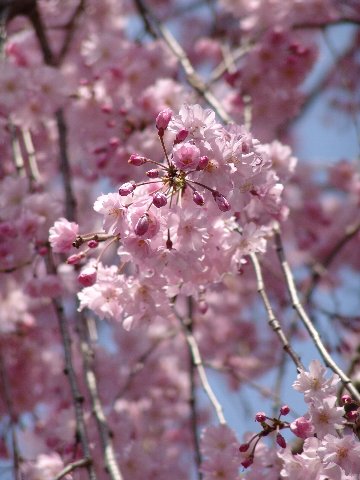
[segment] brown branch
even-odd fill
[[[79,333],[81,344],[81,349],[84,365],[84,369],[85,379],[91,402],[93,414],[96,420],[98,430],[100,437],[105,463],[106,470],[112,480],[123,480],[123,477],[118,466],[112,440],[113,433],[110,430],[105,416],[98,389],[97,380],[94,371],[94,352],[91,343],[89,332],[90,330],[88,320],[84,314],[80,314],[79,323]]]
[[[195,378],[196,366],[193,360],[193,355],[189,344],[188,342],[189,366],[190,390],[189,400],[189,404],[191,416],[191,424],[192,434],[194,446],[194,455],[197,474],[199,480],[203,479],[202,478],[202,473],[200,469],[202,462],[202,458],[200,448],[200,444],[198,432],[198,410],[196,394],[196,383]],[[192,299],[193,298],[189,297],[188,302],[188,323],[186,327],[189,333],[193,335],[193,323],[192,319],[193,311],[193,304]]]
[[[283,346],[284,351],[289,355],[296,367],[298,371],[305,369],[299,357],[292,348],[279,322],[275,316],[271,306],[271,304],[266,291],[265,288],[262,272],[260,263],[256,254],[253,253],[249,255],[252,262],[257,282],[257,290],[260,295],[264,305],[267,314],[268,320],[268,324],[278,337]]]
[[[172,52],[178,60],[184,71],[187,80],[194,90],[198,92],[215,111],[224,123],[232,123],[232,120],[216,97],[212,93],[206,84],[196,72],[183,49],[172,34],[155,16],[146,5],[145,0],[133,0],[143,20],[146,29],[156,38],[162,38]]]
[[[11,431],[11,440],[14,459],[14,466],[15,480],[22,480],[22,477],[20,469],[21,458],[18,445],[18,442],[15,429],[15,425],[17,421],[17,417],[12,401],[11,386],[10,388],[9,379],[6,370],[5,364],[1,349],[0,350],[0,378],[2,394],[8,414],[9,414]]]
[[[315,346],[319,352],[325,363],[331,370],[339,376],[346,389],[349,391],[353,398],[360,402],[360,394],[346,374],[341,369],[332,358],[322,341],[318,332],[314,326],[310,318],[304,309],[299,299],[293,275],[286,259],[279,228],[278,226],[275,230],[275,235],[276,249],[291,300],[292,306],[308,332]]]
[[[84,413],[83,408],[84,398],[80,391],[76,374],[73,365],[71,346],[71,339],[62,303],[57,299],[53,299],[52,303],[55,310],[62,339],[65,358],[65,367],[64,372],[67,376],[69,381],[72,396],[75,410],[76,428],[76,438],[81,444],[84,456],[88,461],[87,469],[91,480],[95,480],[97,479],[92,462],[92,458],[84,418]]]
[[[196,369],[200,379],[201,384],[213,407],[215,411],[217,417],[220,424],[225,425],[227,423],[225,419],[222,407],[213,390],[212,389],[208,380],[200,352],[197,342],[194,336],[188,326],[192,323],[192,319],[188,318],[183,318],[176,312],[175,308],[172,309],[179,320],[183,328],[189,350],[190,350],[193,364]]]
[[[68,474],[79,468],[85,467],[89,465],[89,460],[88,458],[84,458],[73,462],[68,465],[58,474],[56,476],[53,480],[60,480]]]
[[[74,36],[79,18],[85,9],[85,0],[80,0],[76,8],[75,9],[73,14],[65,27],[66,29],[66,33],[65,38],[63,44],[56,61],[57,64],[61,64],[65,57],[69,49]]]

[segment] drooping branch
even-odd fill
[[[106,470],[112,480],[123,480],[123,477],[118,466],[112,440],[112,433],[108,425],[100,398],[98,389],[97,380],[94,371],[94,352],[90,341],[88,320],[82,312],[79,316],[79,330],[81,345],[81,349],[84,365],[84,369],[85,379],[92,407],[92,411],[96,421],[101,442],[105,463]]]
[[[200,351],[196,340],[191,330],[188,326],[192,324],[192,319],[188,318],[183,318],[173,309],[175,314],[180,321],[184,331],[189,350],[190,350],[193,364],[196,369],[200,379],[201,384],[213,407],[217,416],[219,423],[224,425],[228,422],[226,422],[221,404],[217,398],[208,380],[205,368],[202,359]]]
[[[252,253],[250,256],[251,261],[253,265],[257,283],[257,290],[262,300],[267,314],[268,320],[269,325],[278,337],[280,341],[283,346],[284,351],[289,355],[296,367],[298,371],[305,369],[300,359],[293,349],[273,311],[269,298],[266,291],[264,282],[260,263],[256,254]]]
[[[58,474],[56,476],[53,480],[60,480],[68,474],[76,470],[76,469],[85,467],[89,465],[89,459],[85,458],[73,462],[69,464]]]
[[[310,318],[301,304],[297,291],[293,275],[289,265],[286,259],[285,252],[283,246],[279,227],[275,227],[275,235],[276,249],[282,269],[291,301],[293,307],[301,321],[307,330],[315,346],[319,352],[325,363],[331,370],[339,376],[346,389],[347,389],[354,399],[360,402],[360,394],[353,384],[350,379],[335,362],[327,350],[321,339],[319,334]]]

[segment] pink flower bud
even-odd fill
[[[99,243],[95,240],[90,240],[87,244],[89,248],[97,248],[97,247]]]
[[[354,422],[358,419],[359,415],[359,411],[357,410],[353,410],[346,413],[346,418],[351,421]]]
[[[209,162],[209,158],[206,156],[201,156],[200,159],[199,163],[197,167],[197,170],[204,170],[207,166]]]
[[[85,287],[91,286],[96,282],[97,272],[95,268],[93,267],[87,267],[78,275],[78,280],[81,285]]]
[[[130,194],[135,190],[136,186],[137,185],[133,182],[127,182],[120,186],[119,191],[119,195],[124,196],[126,196]]]
[[[188,135],[189,132],[186,130],[182,130],[177,133],[174,143],[176,144],[180,143],[185,140]]]
[[[147,162],[147,159],[144,157],[136,154],[132,154],[130,157],[130,159],[128,161],[129,164],[136,166],[140,166]]]
[[[342,395],[341,399],[341,403],[344,404],[350,404],[352,402],[352,398],[349,395],[345,394],[343,395]]]
[[[171,109],[167,108],[167,109],[161,111],[158,115],[156,119],[156,127],[158,130],[162,130],[162,133],[167,128],[170,121],[173,113]]]
[[[198,309],[201,314],[205,314],[207,312],[208,308],[208,304],[204,301],[200,301],[198,304]]]
[[[82,259],[84,256],[84,254],[82,253],[78,254],[74,254],[68,257],[66,261],[68,263],[66,264],[73,265],[78,264]]]
[[[282,415],[287,415],[290,411],[290,409],[288,405],[283,405],[280,409],[281,416]]]
[[[266,414],[263,412],[258,412],[255,416],[255,420],[260,423],[265,421],[266,419]]]
[[[146,175],[150,178],[158,178],[159,176],[159,171],[156,169],[151,169],[146,172]]]
[[[213,193],[213,197],[220,211],[225,212],[229,211],[231,208],[230,204],[229,203],[225,197],[219,193],[215,191]]]
[[[249,467],[253,464],[253,456],[249,456],[249,457],[245,459],[245,460],[241,462],[241,464],[245,469]]]
[[[250,445],[247,443],[243,443],[245,444],[241,444],[239,447],[239,451],[243,453],[247,451],[248,450]]]
[[[282,448],[286,448],[286,442],[284,437],[279,433],[278,432],[276,439],[277,444]]]
[[[135,226],[135,227],[134,231],[137,236],[142,236],[148,231],[149,227],[149,217],[147,213],[145,213],[140,217]]]
[[[199,193],[199,192],[195,190],[193,193],[193,199],[194,203],[195,203],[200,206],[203,206],[205,202],[203,195]]]
[[[160,208],[166,205],[167,203],[167,199],[166,195],[162,192],[158,192],[154,195],[153,200],[153,204],[158,208]]]

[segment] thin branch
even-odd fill
[[[15,480],[22,480],[22,477],[20,469],[21,456],[19,451],[17,438],[15,429],[15,425],[17,416],[15,412],[12,400],[11,387],[10,389],[9,379],[6,371],[4,359],[0,349],[0,378],[1,384],[2,396],[4,400],[6,408],[10,418],[11,436],[11,440],[13,452],[14,461],[13,465],[14,465]]]
[[[24,162],[19,141],[17,134],[17,129],[14,124],[9,120],[8,127],[10,134],[11,139],[12,155],[17,173],[20,176],[25,178],[26,174]]]
[[[62,172],[65,192],[65,210],[66,216],[68,220],[75,220],[76,214],[76,201],[74,193],[72,188],[71,181],[71,174],[70,163],[68,154],[67,135],[67,128],[65,120],[64,115],[63,109],[59,109],[55,114],[56,118],[58,133],[59,150],[60,160],[60,171]]]
[[[73,462],[66,466],[53,480],[60,480],[68,474],[75,470],[79,468],[88,466],[89,464],[89,460],[88,458],[84,458]]]
[[[63,306],[58,299],[53,299],[52,301],[57,317],[63,345],[65,358],[65,367],[64,372],[68,377],[75,409],[76,429],[76,435],[77,439],[81,444],[85,458],[89,460],[89,463],[87,467],[90,479],[95,480],[97,478],[92,464],[92,460],[84,418],[84,413],[83,408],[84,398],[79,389],[77,377],[73,365],[71,347],[71,338],[64,312]]]
[[[194,336],[190,330],[189,331],[188,325],[191,324],[192,320],[188,318],[183,318],[173,309],[175,314],[180,321],[184,331],[187,343],[191,353],[193,363],[197,371],[203,388],[211,403],[212,404],[219,422],[220,424],[224,425],[227,423],[225,419],[222,407],[210,385],[207,376],[202,359],[197,342]]]
[[[268,296],[266,292],[261,268],[260,263],[255,253],[250,254],[250,258],[252,262],[256,277],[257,283],[257,290],[261,297],[268,317],[268,323],[269,325],[278,337],[283,346],[284,351],[289,355],[296,367],[298,371],[305,369],[299,357],[292,348],[279,322],[275,316],[270,303]]]
[[[276,249],[283,272],[284,276],[293,307],[308,332],[325,363],[331,370],[339,376],[345,387],[349,391],[353,398],[360,402],[360,394],[346,374],[341,369],[332,358],[326,348],[321,339],[319,334],[305,310],[300,302],[295,284],[294,278],[289,265],[286,259],[279,228],[278,226],[275,230],[275,235]]]
[[[353,25],[360,25],[360,18],[358,19],[350,17],[344,17],[336,19],[321,21],[312,21],[314,22],[309,21],[301,23],[297,23],[293,24],[291,28],[296,29],[325,29],[332,26],[348,24]]]
[[[146,28],[155,38],[162,38],[178,60],[184,71],[188,82],[207,102],[216,112],[223,122],[228,123],[232,123],[232,120],[216,97],[211,92],[206,84],[196,72],[183,49],[172,34],[155,16],[146,5],[145,0],[133,0],[142,18]]]
[[[93,367],[94,357],[94,352],[92,348],[89,332],[90,330],[88,323],[88,319],[82,314],[80,316],[79,329],[81,344],[81,349],[84,365],[85,379],[91,402],[93,414],[96,420],[104,457],[106,470],[112,480],[124,480],[116,460],[116,457],[112,441],[113,434],[109,428],[104,412],[102,404],[100,399],[97,382]]]
[[[337,242],[331,250],[321,262],[317,261],[312,267],[313,271],[311,279],[310,284],[305,294],[305,299],[306,305],[310,303],[315,290],[323,275],[324,275],[331,264],[335,259],[342,249],[346,246],[348,242],[360,232],[360,221],[359,221],[346,227],[344,234]]]
[[[57,64],[61,64],[65,57],[69,49],[75,33],[78,20],[81,15],[85,9],[85,0],[80,0],[76,8],[75,9],[73,14],[65,27],[66,31],[65,38],[63,44],[56,61]]]
[[[198,479],[201,480],[203,476],[200,469],[202,462],[202,458],[200,448],[200,444],[198,432],[198,410],[196,394],[196,383],[195,378],[196,366],[193,360],[193,355],[189,344],[188,342],[189,364],[190,390],[189,403],[191,415],[191,425],[194,447],[194,456]],[[189,321],[186,327],[189,333],[193,335],[193,323],[192,319],[193,309],[193,305],[192,298],[189,296],[188,303],[189,310],[188,315],[188,319]]]
[[[27,156],[29,166],[30,174],[30,180],[37,182],[41,181],[41,175],[37,163],[36,154],[31,135],[30,130],[26,129],[21,129],[22,137]]]

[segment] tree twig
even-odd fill
[[[84,365],[84,369],[85,379],[91,402],[93,415],[95,417],[101,442],[104,457],[106,470],[112,480],[123,480],[123,477],[118,466],[112,440],[113,434],[109,428],[100,398],[97,384],[97,380],[95,375],[93,366],[94,356],[94,352],[91,345],[91,341],[89,335],[90,328],[89,330],[88,320],[84,314],[80,314],[79,323],[79,330],[81,345],[81,349]]]
[[[68,474],[77,469],[80,468],[88,466],[89,462],[89,458],[84,458],[73,462],[69,464],[58,474],[56,476],[53,480],[60,480]]]
[[[264,305],[267,314],[268,320],[269,325],[278,337],[283,346],[284,351],[289,355],[296,367],[298,371],[305,369],[299,357],[292,348],[283,330],[272,309],[270,301],[266,292],[260,263],[256,254],[252,253],[250,257],[255,273],[257,284],[257,290],[260,295]]]
[[[275,227],[275,235],[276,249],[291,300],[293,307],[309,334],[326,365],[335,373],[339,376],[345,387],[349,391],[353,398],[360,402],[360,394],[346,374],[341,369],[332,358],[322,341],[318,332],[314,326],[310,318],[304,309],[299,299],[296,288],[294,278],[289,265],[286,259],[281,237],[279,227]]]

